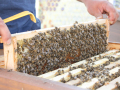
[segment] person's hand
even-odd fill
[[[89,13],[97,18],[103,18],[103,15],[101,14],[107,14],[108,18],[109,18],[110,24],[114,24],[117,20],[119,16],[118,12],[116,10],[113,5],[106,0],[82,0],[82,1],[86,6]]]
[[[8,45],[11,44],[11,34],[7,26],[1,18],[0,19],[0,35],[2,38],[3,43]]]

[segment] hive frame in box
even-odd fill
[[[39,89],[44,90],[48,90],[48,89],[52,90],[56,90],[57,87],[57,90],[61,89],[65,90],[69,89],[70,90],[85,90],[87,89],[82,89],[72,86],[71,86],[64,84],[60,84],[62,83],[52,81],[37,77],[26,74],[24,74],[17,72],[10,72],[6,70],[2,69],[0,69],[0,89],[5,90],[11,90],[11,88],[14,88],[14,90],[21,88],[24,89],[30,89],[41,90]],[[115,43],[109,42],[108,45],[108,50],[117,49],[119,49],[120,51],[120,45],[119,43]],[[110,84],[106,86],[101,87],[100,90],[103,90],[103,88],[105,89],[109,87],[110,88],[116,87],[115,86],[115,82],[118,81],[118,83],[120,79],[118,78],[114,80],[115,81],[110,82]],[[6,83],[9,86],[7,87],[6,88]],[[18,83],[21,86],[19,87],[18,88]],[[107,38],[109,35],[108,33]],[[108,31],[109,33],[109,28]],[[13,40],[14,42],[14,37]],[[8,82],[5,81],[7,80]],[[11,76],[13,77],[10,77]]]
[[[4,55],[5,69],[11,69],[15,71],[16,71],[17,65],[17,54],[16,49],[17,51],[17,40],[28,39],[26,38],[31,38],[40,32],[45,32],[49,30],[56,29],[54,28],[49,28],[47,29],[43,29],[31,31],[21,33],[13,34],[12,37],[12,41],[11,45],[5,45],[4,43]],[[100,20],[89,21],[91,22],[78,23],[80,24],[84,24],[84,25],[92,23],[92,24],[99,23],[97,24],[101,24],[105,23],[107,27],[106,26],[107,34],[106,32],[107,37],[109,37],[109,23],[107,19],[98,19]],[[70,27],[74,26],[72,25],[67,26],[69,25],[65,26],[58,27],[62,30],[65,28],[70,29]],[[0,41],[2,42],[2,38]],[[108,43],[108,38],[107,40]]]

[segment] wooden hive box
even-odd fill
[[[13,72],[5,74],[7,73],[5,72],[10,72],[2,69],[2,71],[0,75],[0,81],[5,82],[6,79],[10,81],[10,79],[12,83],[6,83],[10,85],[8,86],[14,88],[18,89],[19,87],[15,86],[20,83],[20,85],[23,85],[23,89],[30,89],[35,90],[33,89],[40,90],[38,89],[44,90],[48,90],[48,89],[52,90],[56,90],[56,89],[60,90],[63,89],[68,90],[66,89],[73,90],[84,90],[73,86],[71,86],[57,82],[51,81],[37,77],[30,76],[25,74],[17,73],[19,72]],[[53,29],[55,28],[50,28],[48,29],[44,29],[32,31],[28,32],[20,33],[12,35],[12,41],[11,45],[7,46],[8,45],[4,45],[4,60],[3,62],[3,58],[1,55],[0,66],[1,67],[7,69],[11,69],[15,71],[16,71],[17,65],[17,51],[16,53],[17,45],[17,41],[20,40],[31,38],[38,34],[40,32],[44,32],[48,31],[52,29]],[[85,23],[81,23],[85,25],[90,23],[94,24],[96,23],[101,24],[105,23],[107,27],[106,30],[107,31],[106,36],[109,37],[109,24],[108,20],[104,19],[100,19],[102,20],[97,20]],[[107,88],[112,89],[116,87],[115,85],[116,81],[119,82],[119,77],[118,77],[107,85],[100,88],[100,90],[106,89]],[[120,50],[120,44],[118,43],[114,43],[110,42],[108,43],[108,38],[107,41],[108,45],[107,48],[109,50],[115,49]],[[74,26],[72,25],[68,25],[70,26],[65,26],[59,27],[63,30],[65,28],[69,28]],[[15,77],[7,78],[12,75]],[[11,84],[13,83],[18,83],[15,85]],[[34,82],[30,83],[30,81],[31,80]],[[10,90],[10,87],[9,89],[7,88],[6,90]],[[4,86],[3,82],[2,85],[3,86]],[[24,78],[26,80],[23,80]],[[45,86],[48,85],[48,87]],[[2,80],[1,78],[2,75]],[[37,83],[39,82],[40,84]],[[22,80],[20,80],[21,78]],[[1,88],[3,88],[2,86]],[[2,40],[1,41],[2,43]],[[20,79],[17,79],[18,78]],[[29,86],[30,85],[32,86]]]

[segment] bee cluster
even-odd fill
[[[110,74],[109,70],[110,72],[110,68],[104,68],[106,64],[107,66],[106,62],[105,65],[101,65],[97,67],[93,68],[95,67],[91,67],[87,66],[90,68],[87,68],[87,71],[83,70],[81,74],[77,75],[74,77],[71,76],[70,82],[72,80],[80,79],[78,80],[81,80],[77,83],[73,85],[81,87],[83,83],[84,84],[86,82],[88,82],[95,78],[99,79],[98,80],[98,82],[96,82],[92,88],[90,88],[88,89],[95,90],[106,84],[106,83],[111,81],[120,76],[120,68],[117,73],[116,71],[114,74]],[[65,82],[65,80],[61,81],[64,83],[66,83],[70,81]],[[120,67],[120,64],[119,65]]]
[[[77,22],[69,29],[64,29],[60,30],[60,28],[55,27],[55,29],[47,31],[48,32],[40,32],[36,35],[33,37],[28,39],[24,39],[17,42],[17,60],[18,58],[17,67],[17,71],[30,74],[32,75],[36,75],[37,76],[47,72],[52,71],[56,69],[66,67],[71,64],[87,58],[97,55],[106,51],[107,42],[107,38],[106,33],[107,33],[105,24],[97,24],[99,23],[93,24],[89,24],[85,25],[81,24],[77,24]]]
[[[91,58],[86,59],[86,63],[84,65],[82,61],[77,62],[76,65],[70,65],[68,70],[65,69],[67,68],[63,68],[53,71],[52,70],[53,75],[51,75],[53,77],[50,77],[50,74],[52,72],[48,73],[48,77],[47,78],[47,73],[46,73],[42,75],[40,75],[40,77],[49,79],[55,81],[61,82],[71,85],[77,86],[83,88],[92,89],[90,90],[95,90],[103,86],[104,85],[108,84],[109,82],[117,78],[118,77],[120,77],[120,51],[117,52],[112,54],[113,55],[109,55],[103,54],[105,55],[100,54],[98,58],[98,54],[95,58],[95,56],[93,57],[89,57]],[[119,89],[119,83],[117,82],[116,84]],[[79,63],[81,62],[82,64]],[[100,63],[95,63],[98,62]],[[55,73],[58,72],[57,74]],[[78,69],[80,70],[77,70]],[[57,75],[54,75],[55,74]]]

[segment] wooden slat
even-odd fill
[[[5,68],[4,59],[4,55],[0,55],[0,68]]]
[[[108,66],[105,66],[105,68],[110,68],[111,70],[111,68],[116,66],[119,65],[120,65],[120,60],[119,60],[115,62],[111,62]]]
[[[114,68],[114,69],[110,70],[110,75],[116,72],[118,72],[119,67],[117,67],[118,64],[120,64],[120,60],[117,61],[106,66],[105,66],[105,68],[110,68],[111,69],[111,67],[116,66],[116,68]],[[80,79],[76,79],[76,80],[71,80],[72,81],[66,82],[66,84],[69,84],[69,85],[77,85],[78,83],[80,83]],[[89,88],[94,87],[94,84],[97,83],[97,81],[98,79],[96,78],[95,79],[91,80],[92,83],[91,84],[89,84]],[[87,82],[83,86],[85,86],[87,84],[88,85],[88,83],[90,83],[90,82]],[[96,79],[97,79],[97,80]],[[93,82],[94,81],[94,82]],[[81,85],[80,86],[81,86]],[[88,86],[87,87],[88,87]]]
[[[70,73],[73,77],[80,74],[82,70],[86,70],[85,71],[87,70],[85,69],[78,68],[78,69],[73,70],[63,74],[55,77],[49,80],[51,80],[60,82],[64,79],[66,81],[70,80],[71,76],[70,78]],[[94,65],[92,66],[94,67],[98,67],[96,66],[102,65],[108,61],[110,60],[106,58],[102,58],[104,59],[100,59],[99,61],[96,61]]]
[[[67,82],[66,83],[66,84],[71,85],[75,85],[75,86],[80,83],[81,83],[81,81],[78,77],[76,80],[71,80]]]
[[[116,54],[119,50],[114,50],[116,49],[112,50],[111,50],[107,52],[101,54],[91,57],[91,58],[93,61],[95,57],[98,61],[99,58],[100,60],[99,55],[102,57],[105,56],[108,56]]]
[[[15,66],[18,64],[16,63],[17,57],[15,53],[15,50],[17,46],[16,42],[16,38],[14,37],[13,37],[11,45],[5,45],[4,43],[4,56],[5,68],[7,69],[11,69],[15,71]]]
[[[0,69],[0,90],[83,90],[85,89],[80,89],[74,86],[72,86],[65,84],[57,82],[56,82],[49,80],[48,80],[34,76],[30,75],[17,72],[11,71],[13,72],[7,72],[9,71],[1,68]]]
[[[114,57],[116,58],[114,59],[120,58],[120,53],[116,53],[115,55],[110,55]]]
[[[119,71],[120,67],[115,67],[117,68],[114,68],[108,72],[110,72],[110,75],[114,74]]]
[[[83,83],[82,85],[78,86],[79,87],[88,89],[92,89],[95,85],[95,84],[100,82],[99,81],[97,78],[93,78],[91,81]]]
[[[100,60],[93,63],[96,64],[92,66],[95,67],[96,67],[105,63],[110,60],[107,58],[102,58],[104,59],[100,59]]]
[[[0,62],[0,68],[4,68],[5,66],[4,62]]]
[[[120,50],[120,43],[115,42],[117,43],[115,43],[113,42],[109,42],[108,44],[108,48],[107,46],[108,50],[112,50],[115,49]]]
[[[65,68],[60,68],[56,70],[43,74],[37,77],[40,77],[48,79],[55,77],[58,73],[58,71],[63,71],[65,73],[70,71],[70,66],[71,68],[74,67],[78,67],[78,65],[85,64],[88,62],[85,60],[78,62],[71,65]]]
[[[4,55],[0,55],[0,62],[4,61]]]
[[[116,82],[119,82],[120,84],[120,77],[117,78],[110,82],[109,83],[108,85],[105,85],[97,89],[98,90],[115,90],[117,87]],[[119,89],[118,88],[118,90],[119,90]]]
[[[72,75],[72,77],[73,77],[80,74],[82,70],[85,70],[80,68],[79,68],[74,70],[73,70],[61,75],[55,77],[49,80],[51,80],[60,82],[64,79],[66,81],[70,80]]]
[[[100,83],[99,82],[98,78],[94,78],[90,81],[86,82],[81,85],[77,86],[79,87],[89,89],[93,89],[96,83]],[[109,71],[109,75],[111,75],[117,73],[119,71],[120,67],[117,67]],[[107,89],[108,90],[107,87],[106,89],[100,89],[102,90],[106,90]]]

